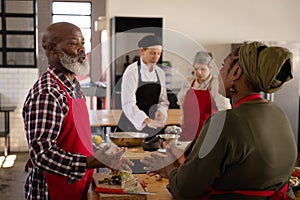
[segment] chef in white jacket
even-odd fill
[[[165,124],[167,117],[167,112],[169,104],[165,82],[165,73],[157,64],[162,52],[162,43],[160,38],[154,35],[147,35],[140,40],[138,44],[140,55],[140,59],[127,67],[123,75],[121,88],[122,114],[118,124],[118,129],[125,132],[141,132],[148,133],[150,138],[161,132]]]

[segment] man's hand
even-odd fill
[[[134,163],[128,159],[121,156],[125,153],[126,149],[127,148],[111,147],[111,144],[106,144],[98,149],[94,154],[94,162],[98,162],[99,163],[95,163],[100,167],[105,167],[109,168],[113,170],[123,170],[132,171],[130,167],[134,165]]]

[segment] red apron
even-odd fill
[[[57,82],[65,93],[68,99],[69,111],[62,124],[61,131],[58,138],[57,142],[57,146],[65,151],[73,153],[79,153],[84,155],[89,156],[93,155],[93,151],[89,119],[86,103],[84,98],[78,98],[72,99],[69,95],[60,81],[56,80]],[[68,183],[68,177],[64,176],[56,175],[45,172],[46,180],[51,199],[52,200],[70,199],[75,200],[83,200],[87,198],[87,192],[91,183],[93,174],[93,170],[86,170],[86,172],[82,179],[74,182],[75,183]]]
[[[209,200],[209,197],[213,195],[230,194],[238,194],[246,196],[268,197],[272,197],[272,200],[292,200],[292,198],[287,195],[286,192],[288,190],[289,186],[290,185],[286,184],[278,191],[274,190],[263,191],[259,190],[245,190],[227,191],[219,191],[212,188],[211,187],[208,193],[209,194],[204,195],[204,196],[197,199],[198,200]]]
[[[195,80],[191,83],[191,87],[187,92],[182,106],[183,112],[183,124],[181,125],[182,131],[182,133],[179,140],[182,141],[191,141],[198,137],[200,133],[201,128],[205,121],[210,115],[215,113],[217,112],[217,108],[215,102],[211,97],[210,92],[210,86],[205,90],[196,90],[192,89],[192,88],[194,84]]]

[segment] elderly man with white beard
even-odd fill
[[[47,28],[42,39],[42,45],[45,51],[48,61],[49,66],[47,70],[37,81],[30,90],[24,104],[23,113],[24,125],[29,148],[30,158],[26,165],[29,169],[29,173],[25,185],[25,199],[49,199],[54,200],[66,199],[81,200],[87,198],[87,192],[92,180],[93,169],[105,167],[118,170],[123,169],[129,170],[133,163],[122,157],[125,149],[116,149],[113,151],[108,151],[110,147],[106,146],[94,152],[91,138],[89,118],[84,95],[81,91],[79,83],[76,77],[85,66],[86,58],[84,44],[84,39],[80,30],[77,26],[64,22],[52,24]]]

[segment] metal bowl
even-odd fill
[[[171,142],[174,140],[178,139],[179,137],[179,135],[171,134],[160,134],[156,136],[162,138],[165,142],[169,144]]]
[[[148,134],[144,133],[134,132],[114,132],[116,133],[112,133],[108,134],[109,139],[118,146],[122,147],[126,147],[141,146],[146,137],[148,137]]]
[[[172,126],[167,126],[164,131],[165,134],[173,134],[180,135],[182,133],[182,129],[178,126],[174,125]]]

